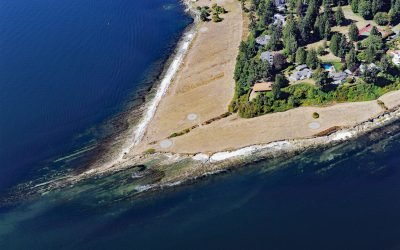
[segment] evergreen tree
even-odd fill
[[[298,32],[295,21],[291,18],[289,18],[285,27],[283,31],[283,41],[286,55],[288,56],[288,59],[292,61],[297,50],[298,46],[298,41],[297,36]]]
[[[293,58],[296,52],[298,47],[298,43],[294,35],[288,35],[290,36],[286,39],[285,46],[285,51],[288,56],[289,60],[293,61],[294,58]]]
[[[350,40],[354,42],[358,41],[358,39],[359,31],[357,27],[353,22],[350,26],[349,31],[349,36]]]
[[[398,24],[400,21],[400,0],[396,0],[392,3],[391,8],[389,13],[391,24],[394,25]]]
[[[315,72],[314,71],[313,78],[315,79],[315,83],[318,88],[323,89],[328,85],[328,73],[323,69],[319,66]]]
[[[380,61],[380,67],[383,72],[388,72],[390,68],[391,62],[391,58],[390,60],[389,56],[385,55],[383,56],[382,57]]]
[[[288,18],[288,20],[283,30],[283,36],[284,42],[290,36],[294,36],[296,39],[297,40],[298,31],[297,24],[293,18]]]
[[[337,33],[335,33],[332,37],[331,41],[330,42],[330,50],[336,57],[339,53],[339,50],[341,42],[341,36]]]
[[[311,49],[307,54],[306,60],[306,64],[312,69],[316,69],[317,68],[319,64],[319,60],[316,52],[315,49]]]
[[[333,23],[334,16],[332,8],[331,0],[325,0],[324,3],[324,15],[326,16],[326,20],[328,20],[331,26]]]
[[[275,78],[275,84],[279,85],[282,88],[289,86],[289,83],[285,76],[280,74],[277,74]]]
[[[275,1],[273,0],[266,0],[267,4],[266,2],[266,8],[265,12],[266,14],[269,18],[268,20],[269,22],[265,24],[271,24],[273,19],[273,17],[277,10],[276,11]]]
[[[379,73],[377,68],[373,67],[374,68],[364,70],[363,74],[362,75],[363,80],[367,83],[372,84],[376,83],[378,78],[378,73]]]
[[[307,17],[304,17],[299,26],[299,28],[302,44],[306,44],[311,40],[311,36],[312,26],[310,21]]]
[[[337,11],[336,10],[335,16],[336,24],[340,26],[342,26],[345,22],[345,16],[341,7],[340,5]]]
[[[351,2],[351,6],[352,10],[354,13],[358,13],[359,0],[352,0]]]
[[[376,51],[375,46],[371,44],[370,47],[369,45],[365,51],[365,61],[368,63],[373,63],[375,61],[376,57]]]
[[[322,29],[322,33],[320,29],[321,25],[321,20],[320,16],[317,16],[316,20],[314,24],[314,29],[313,33],[316,38],[321,39],[322,37],[321,32],[323,35],[323,31]]]
[[[302,16],[303,14],[303,10],[304,6],[303,4],[303,0],[297,0],[296,7],[296,12],[298,16]]]
[[[273,100],[279,100],[281,96],[281,88],[278,84],[274,83],[273,85],[272,83],[272,96]]]
[[[343,58],[344,58],[348,50],[348,44],[345,36],[343,35],[339,36],[341,37],[340,40],[338,53],[338,57]]]
[[[379,11],[382,9],[383,5],[383,1],[381,0],[372,0],[371,7],[372,14],[374,15]]]
[[[348,69],[352,69],[356,67],[358,63],[358,60],[356,52],[354,49],[351,49],[347,55],[346,56],[346,64]]]
[[[362,46],[366,48],[370,46],[372,46],[376,49],[374,50],[379,50],[383,49],[385,45],[381,36],[371,35],[368,38],[362,41]]]
[[[377,36],[382,37],[382,35],[379,31],[376,26],[373,26],[372,30],[371,28],[370,36]]]
[[[275,51],[279,50],[279,49],[281,42],[280,40],[282,36],[282,31],[281,26],[277,25],[279,26],[274,26],[272,27],[272,31],[271,38],[268,44],[267,45],[267,49],[270,50]]]
[[[329,21],[327,21],[325,22],[324,31],[324,37],[327,41],[330,37],[331,33],[331,26]]]
[[[305,48],[301,47],[297,49],[296,56],[296,63],[300,65],[306,63],[307,53],[304,49]]]
[[[319,6],[317,4],[316,0],[310,0],[308,4],[307,11],[305,16],[309,23],[310,28],[314,23],[319,11],[318,12]]]
[[[373,16],[371,2],[368,0],[360,0],[359,6],[358,8],[358,12],[364,19],[368,20],[372,19]]]

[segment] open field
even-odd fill
[[[344,33],[342,34],[348,35],[348,30],[351,23],[355,23],[358,28],[360,29],[364,27],[369,24],[370,24],[379,28],[380,29],[385,30],[389,28],[386,26],[380,26],[373,20],[366,20],[364,19],[360,16],[352,12],[351,7],[352,6],[346,5],[348,6],[343,6],[342,9],[346,19],[349,21],[348,25],[344,26],[338,26],[332,27],[332,31],[337,32]],[[333,9],[336,11],[337,7]]]
[[[385,111],[376,101],[337,104],[327,107],[302,107],[284,112],[265,115],[260,117],[249,119],[240,118],[237,114],[222,118],[204,126],[204,122],[217,117],[227,112],[227,107],[233,96],[234,88],[233,72],[235,66],[238,47],[246,28],[243,24],[243,15],[238,1],[228,0],[218,2],[230,12],[222,16],[224,21],[217,23],[210,22],[199,24],[199,31],[186,58],[173,83],[161,102],[153,119],[148,128],[143,141],[131,151],[131,155],[139,154],[150,148],[163,152],[186,153],[209,153],[234,149],[256,144],[262,144],[287,139],[308,138],[335,126],[346,127],[355,125],[378,115]],[[387,94],[380,98],[387,107],[391,108],[400,105],[400,91]],[[171,135],[193,127],[191,131],[183,135],[167,139]],[[211,5],[214,1],[200,0],[197,5]],[[318,112],[321,117],[315,120],[312,116],[313,112]],[[347,17],[364,25],[356,17]],[[339,61],[327,56],[326,61]]]
[[[238,148],[256,144],[263,144],[279,140],[303,138],[309,137],[335,126],[352,126],[376,116],[384,111],[378,104],[376,100],[371,102],[347,103],[342,103],[327,107],[303,107],[280,113],[270,114],[250,119],[243,119],[235,115],[229,117],[206,126],[195,129],[188,134],[178,137],[172,139],[173,145],[168,149],[160,149],[158,145],[154,145],[158,150],[183,153],[194,153],[201,152],[210,153]],[[390,108],[400,105],[400,90],[386,95],[380,98]],[[321,126],[317,129],[308,127],[314,122],[318,123]],[[321,117],[317,119],[312,119],[313,112],[318,112]]]
[[[168,91],[161,102],[153,119],[148,128],[143,141],[144,144],[167,137],[173,133],[182,130],[220,115],[226,112],[229,104],[233,97],[234,89],[233,73],[236,61],[239,45],[242,38],[243,26],[242,13],[240,3],[235,0],[218,1],[229,13],[220,16],[225,19],[219,23],[210,22],[204,23],[200,23],[198,29],[199,31],[186,57],[184,62],[176,76]],[[207,5],[211,6],[215,1],[202,0],[195,3],[200,6]],[[195,114],[197,118],[193,120],[187,119],[188,114]]]

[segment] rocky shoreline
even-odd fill
[[[229,151],[212,151],[207,153],[202,151],[195,153],[179,153],[158,151],[132,154],[127,153],[135,145],[137,136],[137,124],[131,124],[129,128],[118,136],[120,141],[118,145],[110,145],[109,151],[88,169],[77,173],[68,173],[54,178],[50,177],[22,184],[11,191],[12,195],[6,198],[6,204],[14,201],[47,194],[48,192],[81,184],[89,180],[106,178],[120,174],[119,178],[129,182],[130,190],[126,195],[130,196],[152,190],[167,188],[191,182],[204,177],[249,164],[256,161],[297,154],[309,150],[332,146],[347,140],[356,138],[400,119],[400,105],[392,108],[366,121],[351,126],[333,127],[309,137],[300,137],[293,139],[272,141],[264,144],[257,143],[243,147],[238,146]],[[187,34],[197,35],[197,20],[194,16],[195,22],[186,32],[177,47],[178,48],[168,61],[162,74],[161,79],[166,75],[176,56],[180,46],[185,43]],[[149,106],[153,106],[153,116],[158,104],[153,105],[155,97],[141,107],[144,117]],[[158,103],[168,88],[168,84],[161,88],[161,82],[154,87],[154,91],[160,92]],[[195,11],[190,1],[182,1],[188,6],[188,10],[195,16]],[[147,125],[145,121],[145,126],[140,129],[142,137]],[[191,45],[189,41],[187,49],[190,50]],[[185,53],[178,61],[182,62]],[[140,174],[137,169],[144,169]],[[397,98],[394,103],[399,103]],[[147,123],[152,119],[151,115]]]
[[[245,166],[258,161],[282,157],[294,156],[305,151],[310,150],[332,147],[346,141],[357,138],[385,127],[399,120],[400,120],[400,106],[399,106],[385,112],[378,116],[352,127],[342,128],[328,135],[311,138],[278,141],[266,144],[255,145],[231,151],[217,152],[213,154],[209,155],[201,153],[197,154],[186,154],[158,153],[146,155],[139,155],[120,164],[107,168],[100,168],[92,169],[77,175],[71,175],[41,183],[28,183],[22,184],[14,189],[11,194],[4,197],[1,202],[2,206],[17,203],[22,200],[30,199],[40,196],[45,195],[49,192],[75,186],[90,180],[107,178],[119,174],[123,174],[128,175],[132,179],[131,184],[133,185],[132,192],[125,196],[130,197],[152,191],[179,186],[185,184],[189,184],[205,177]],[[141,169],[142,173],[136,173],[137,169]]]

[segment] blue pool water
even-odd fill
[[[50,0],[5,0],[1,2],[0,13],[1,32],[0,45],[0,190],[31,177],[33,170],[47,167],[51,170],[59,168],[65,163],[52,164],[53,161],[85,146],[96,145],[103,132],[99,126],[124,108],[140,89],[148,87],[147,76],[154,71],[160,71],[159,65],[171,52],[184,29],[192,20],[184,11],[178,0],[60,0],[56,1]]]
[[[330,70],[332,67],[332,65],[330,64],[323,64],[324,69],[326,70]]]

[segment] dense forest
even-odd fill
[[[400,88],[399,68],[392,63],[387,51],[391,49],[398,49],[399,37],[392,40],[387,38],[394,33],[390,29],[400,23],[400,0],[295,0],[287,0],[284,8],[277,6],[275,0],[240,0],[244,11],[249,19],[249,36],[247,40],[241,42],[234,75],[235,85],[235,95],[229,107],[231,112],[238,112],[241,117],[252,117],[272,112],[282,111],[303,105],[315,105],[339,102],[372,100],[389,91]],[[368,67],[355,77],[347,79],[345,83],[338,86],[331,84],[332,80],[324,68],[322,58],[326,53],[338,58],[338,71],[347,69],[355,72],[362,64],[375,66]],[[312,81],[304,80],[304,83],[291,84],[287,79],[288,74],[298,65],[306,64],[312,71]],[[259,93],[255,99],[249,100],[251,89],[255,82],[269,81],[274,83],[271,91]],[[366,37],[359,34],[360,30],[354,21],[345,17],[350,14],[375,24]],[[266,51],[271,51],[274,55],[272,63],[261,59],[260,54]],[[261,45],[256,42],[257,37],[269,35],[269,42],[265,45]],[[286,17],[285,23],[276,23],[275,14]],[[389,30],[384,32],[378,26],[384,26]],[[311,44],[321,44],[317,47],[307,47]]]

